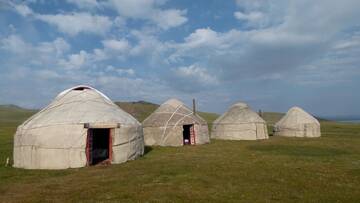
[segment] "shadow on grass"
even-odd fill
[[[150,146],[145,146],[144,151],[144,155],[145,155],[153,150],[154,149]]]
[[[300,156],[322,157],[333,156],[348,154],[346,151],[332,148],[328,148],[309,146],[302,146],[280,145],[263,145],[261,146],[249,146],[248,148],[251,150],[279,155]]]

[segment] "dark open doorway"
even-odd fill
[[[191,145],[191,134],[192,126],[194,125],[183,125],[183,145]]]
[[[110,129],[89,129],[88,132],[87,148],[87,152],[88,164],[90,165],[94,165],[108,161],[110,161],[111,155],[111,142]]]

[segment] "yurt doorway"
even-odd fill
[[[194,125],[192,124],[190,125],[183,125],[183,145],[194,145],[195,143],[195,136]]]
[[[97,129],[88,129],[87,146],[86,152],[87,154],[88,165],[95,165],[101,163],[108,163],[111,159],[111,141],[112,143],[111,136],[111,129],[106,128],[102,129],[101,128]]]

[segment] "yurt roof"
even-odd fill
[[[265,123],[265,121],[255,112],[251,110],[251,109],[246,103],[238,102],[230,107],[226,113],[225,111],[225,113],[213,122],[216,124],[220,124],[218,123],[224,124],[229,123],[227,124],[242,123],[250,123],[254,122],[259,123]]]
[[[314,123],[320,125],[318,120],[308,113],[301,108],[299,107],[292,107],[281,120],[276,123],[276,126],[280,125],[287,126],[297,125],[299,124]]]
[[[192,110],[191,110],[182,102],[176,99],[170,99],[165,102],[157,109],[147,118],[143,121],[143,126],[145,127],[150,126],[154,127],[155,126],[176,125],[181,122],[181,123],[185,123],[192,124],[192,123],[207,124],[205,120],[196,114],[194,114]]]
[[[79,85],[64,91],[57,95],[53,101],[46,107],[23,123],[23,128],[36,128],[46,126],[57,125],[91,123],[120,123],[125,125],[130,124],[140,124],[135,118],[121,109],[106,96],[104,94],[92,87],[84,85]]]

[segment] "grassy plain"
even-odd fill
[[[7,157],[12,157],[13,134],[20,123],[34,112],[32,111],[15,109],[0,108],[0,202],[19,202],[50,201],[54,202],[79,201],[162,202],[188,202],[192,201],[205,202],[350,202],[360,202],[360,125],[329,122],[322,122],[322,137],[313,139],[272,137],[268,140],[258,141],[228,141],[212,140],[210,144],[200,146],[172,147],[147,147],[145,155],[137,160],[118,165],[89,167],[77,169],[61,170],[24,170],[3,166]],[[204,117],[212,120],[217,117],[211,114]]]

